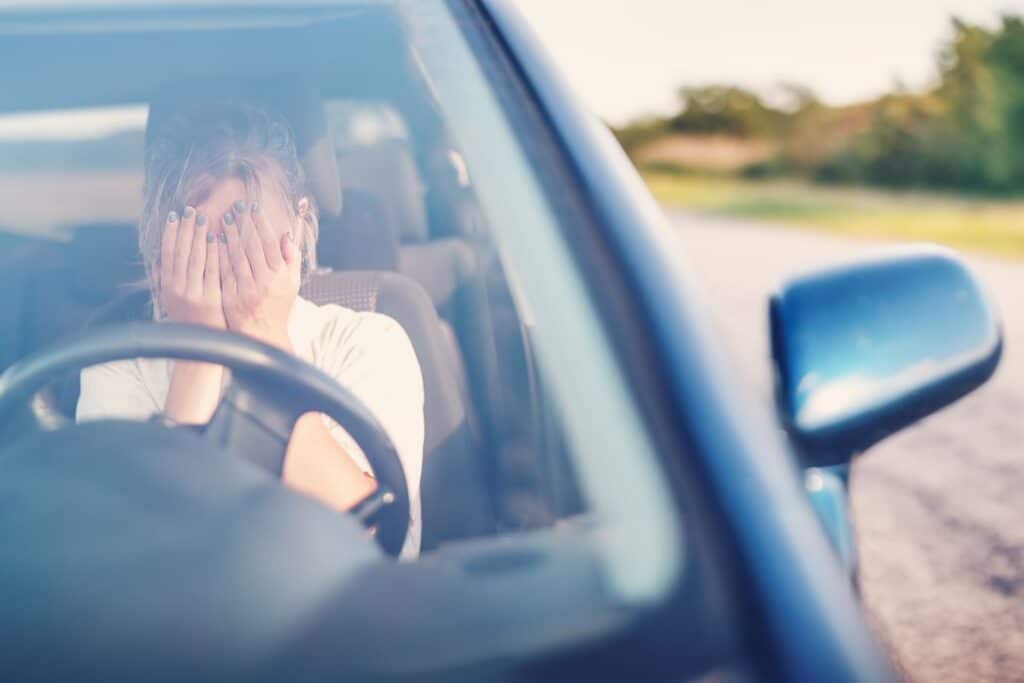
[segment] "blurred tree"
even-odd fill
[[[668,127],[665,119],[660,117],[647,117],[632,122],[622,127],[612,129],[621,144],[628,154],[632,155],[639,148],[647,143],[660,138],[668,133]]]
[[[986,169],[999,183],[1019,190],[1024,188],[1024,21],[1019,17],[1004,17],[1001,29],[992,39],[986,54],[988,66],[991,70],[992,85],[987,101],[993,112],[982,120],[989,124],[986,141],[987,159]]]
[[[929,160],[931,169],[929,177],[921,179],[931,184],[979,187],[1005,184],[1009,180],[1006,169],[992,156],[997,145],[1001,127],[994,97],[996,85],[992,70],[987,60],[993,38],[990,32],[954,19],[954,38],[941,52],[939,59],[940,83],[933,94],[942,104],[939,120],[933,122],[925,143],[930,147],[922,152]]]
[[[780,110],[767,106],[756,93],[736,86],[712,85],[699,87],[689,87],[681,89],[679,94],[682,104],[681,112],[667,120],[670,130],[685,132],[730,134],[742,137],[763,137],[779,133],[784,126],[786,114]]]
[[[1024,189],[1024,26],[1019,18],[1005,17],[999,30],[994,32],[954,19],[952,38],[939,54],[939,82],[931,91],[921,94],[898,92],[884,96],[875,103],[871,126],[816,169],[819,179],[874,183],[893,186],[937,186],[976,190],[1008,191]]]
[[[901,187],[918,186],[950,187],[968,190],[1024,192],[1024,18],[1006,15],[994,30],[953,19],[950,38],[937,57],[938,83],[926,92],[913,93],[897,83],[890,93],[873,101],[836,108],[822,103],[811,90],[796,84],[783,84],[769,101],[745,88],[720,84],[680,89],[680,111],[671,117],[643,120],[616,131],[628,151],[669,134],[723,135],[764,140],[776,151],[772,160],[757,162],[747,170],[749,175],[789,174],[808,175],[827,181],[870,183]]]

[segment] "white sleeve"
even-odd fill
[[[421,533],[420,483],[421,479],[424,441],[424,391],[421,370],[412,345],[403,328],[390,317],[373,313],[361,313],[351,318],[338,318],[324,330],[321,342],[319,366],[362,401],[387,433],[396,449],[406,477],[410,507],[410,526],[400,557],[415,557],[419,552]],[[364,454],[349,434],[333,421],[328,421],[331,433],[362,470],[371,471]]]
[[[137,362],[133,360],[122,360],[86,368],[80,372],[80,393],[76,411],[76,421],[81,422],[109,418],[146,420],[161,410],[154,396],[146,387],[138,368]]]

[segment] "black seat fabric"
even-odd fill
[[[21,336],[19,356],[36,351],[82,330],[97,310],[118,297],[127,285],[144,282],[145,274],[137,249],[136,232],[132,225],[120,223],[96,223],[79,226],[73,230],[71,242],[53,243],[33,253],[25,274],[24,293],[24,310],[19,325]]]
[[[336,220],[326,216],[321,217],[320,234],[317,246],[318,264],[335,270],[357,270],[394,271],[398,269],[398,242],[397,227],[376,197],[366,191],[345,189],[342,194],[343,199],[340,218]]]
[[[483,535],[494,531],[496,526],[492,498],[487,484],[490,478],[484,469],[476,420],[467,393],[457,352],[426,292],[413,280],[397,273],[381,272],[325,272],[311,274],[302,290],[303,296],[318,304],[335,303],[358,311],[375,311],[395,319],[406,331],[416,352],[423,376],[425,395],[425,436],[423,477],[421,485],[423,524],[422,549],[428,550],[447,540]]]
[[[424,198],[424,188],[411,153],[406,142],[398,139],[385,139],[371,144],[356,146],[343,150],[338,156],[338,169],[341,185],[346,189],[359,189],[387,200],[385,206],[391,220],[396,224],[401,242],[426,242],[430,238]]]
[[[433,238],[429,225],[424,186],[407,143],[402,140],[383,140],[369,145],[352,147],[341,152],[338,157],[339,176],[344,190],[340,228],[329,240],[347,242],[348,246],[341,248],[326,245],[321,251],[321,264],[338,269],[356,268],[396,270],[421,283],[442,315],[451,318],[452,300],[457,290],[470,279],[476,268],[476,256],[470,244],[460,237]],[[356,215],[360,212],[349,208],[346,200],[351,193],[364,202],[370,197],[379,208],[373,215]],[[380,255],[390,253],[389,266]]]
[[[476,269],[477,257],[472,247],[460,238],[444,238],[430,242],[402,245],[398,250],[398,270],[417,281],[425,288],[437,308],[450,317],[454,298],[460,287],[469,282]]]
[[[29,285],[29,279],[33,269],[41,262],[52,260],[51,253],[57,249],[57,245],[39,241],[30,241],[22,236],[9,233],[0,233],[0,289],[3,293],[0,303],[0,369],[4,369],[16,361],[26,353],[26,339],[25,321],[27,312]]]

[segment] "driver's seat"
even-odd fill
[[[424,414],[425,424],[424,461],[421,488],[423,527],[422,550],[426,551],[447,540],[483,535],[496,530],[495,515],[481,456],[481,438],[465,382],[461,360],[426,291],[414,280],[398,273],[381,271],[321,271],[309,275],[300,294],[316,304],[337,304],[358,311],[373,311],[389,316],[403,327],[411,341],[422,371],[425,396]]]

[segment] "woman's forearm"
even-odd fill
[[[290,486],[338,510],[347,510],[373,492],[377,486],[375,480],[362,472],[331,434],[320,414],[309,413],[298,420],[291,436],[284,465],[283,479]]]
[[[283,481],[294,489],[312,497],[333,508],[344,511],[349,509],[376,490],[376,481],[361,470],[333,436],[319,413],[308,413],[297,420],[288,444],[282,475]],[[256,329],[242,329],[235,330],[294,355],[294,350],[284,330],[269,333]]]
[[[331,434],[321,415],[312,413],[299,418],[290,439],[284,465],[283,478],[288,485],[338,510],[347,510],[373,492],[377,486],[375,480],[363,473]],[[180,424],[204,424],[211,418],[219,403],[224,369],[219,365],[178,361],[173,366],[165,413],[171,419]]]
[[[185,361],[174,361],[169,389],[164,412],[166,416],[177,423],[186,424],[205,424],[210,420],[219,403],[223,378],[224,369],[218,365]]]

